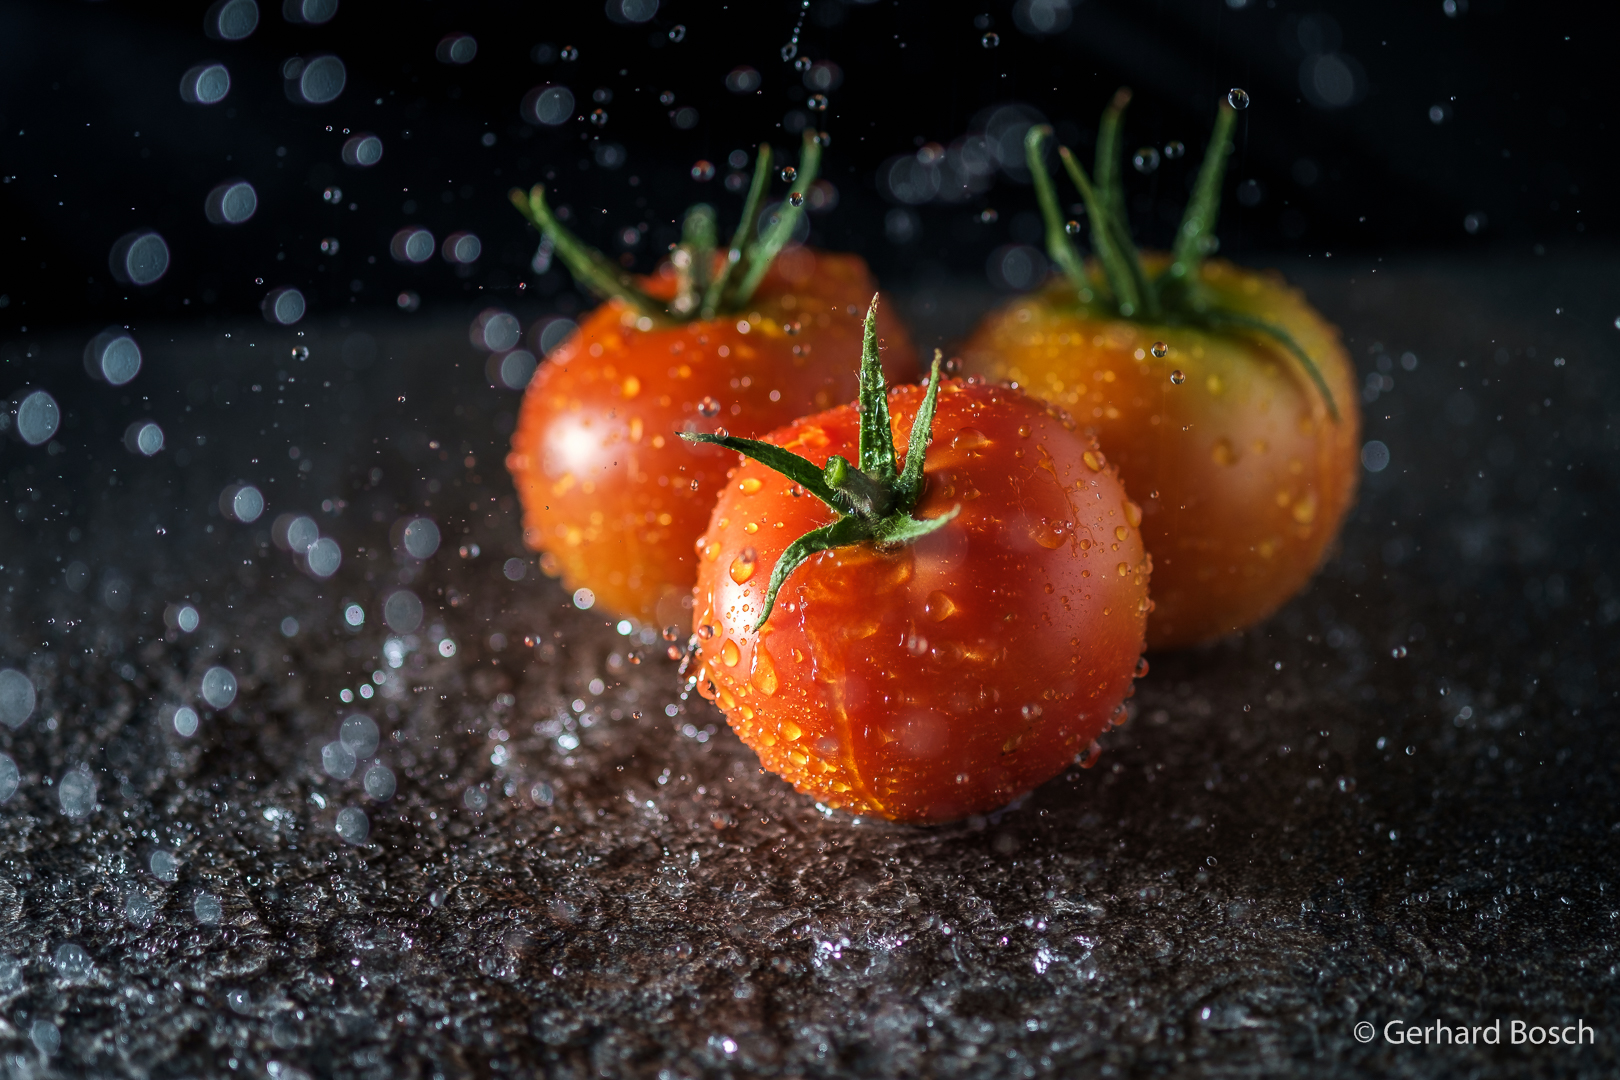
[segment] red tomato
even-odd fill
[[[731,473],[701,540],[694,623],[701,643],[697,683],[766,766],[830,807],[911,822],[939,822],[994,809],[1066,768],[1123,710],[1143,648],[1150,566],[1141,542],[1140,513],[1093,441],[1062,414],[1012,389],[951,379],[941,385],[916,518],[933,520],[961,507],[955,519],[908,544],[887,549],[865,542],[816,554],[789,575],[762,630],[756,631],[773,568],[789,544],[838,516],[790,480],[750,459]],[[849,404],[800,420],[764,438],[821,466],[834,454],[855,460],[861,414]],[[891,426],[897,445],[905,446],[925,390],[907,385],[890,392]]]
[[[589,588],[604,609],[664,626],[686,624],[696,572],[692,545],[703,529],[734,455],[715,446],[691,445],[676,436],[682,431],[725,429],[736,435],[757,436],[804,414],[855,398],[858,379],[847,358],[860,350],[863,312],[875,286],[859,257],[797,249],[778,256],[746,314],[655,329],[638,329],[636,313],[619,300],[609,300],[583,320],[578,331],[544,361],[527,390],[507,463],[524,507],[524,541],[544,553],[541,566],[572,589]],[[914,378],[916,355],[901,325],[888,319],[880,327],[887,341],[884,364],[895,377]],[[674,294],[673,273],[648,282],[649,291]]]

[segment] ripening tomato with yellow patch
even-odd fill
[[[1071,239],[1080,225],[1063,221],[1043,156],[1050,129],[1033,127],[1025,143],[1046,224],[1047,246],[1063,275],[1041,293],[1011,302],[985,319],[962,349],[965,370],[1016,385],[1066,409],[1098,438],[1144,511],[1143,534],[1154,561],[1150,649],[1186,646],[1246,627],[1266,617],[1304,586],[1321,562],[1355,498],[1360,427],[1353,367],[1335,328],[1279,277],[1208,258],[1235,112],[1225,104],[1171,253],[1139,254],[1128,236],[1119,173],[1119,129],[1128,94],[1121,91],[1105,115],[1098,143],[1095,186],[1065,147],[1059,153],[1086,206],[1095,260],[1083,263]]]
[[[542,567],[572,589],[588,588],[603,609],[661,626],[686,623],[696,568],[692,542],[702,532],[732,456],[715,447],[684,442],[681,431],[722,429],[760,435],[794,418],[854,398],[858,383],[845,358],[862,340],[861,312],[874,287],[862,259],[786,245],[816,171],[817,143],[807,136],[799,170],[782,170],[794,183],[774,222],[761,235],[754,231],[771,168],[769,147],[763,146],[741,225],[728,253],[716,253],[715,212],[700,204],[687,213],[682,244],[653,277],[635,280],[570,234],[547,208],[541,187],[512,197],[550,241],[577,279],[608,298],[544,361],[527,389],[507,462],[523,506],[525,542],[542,552]],[[891,321],[884,326],[886,364],[909,377],[918,367],[904,329]]]
[[[869,316],[860,401],[798,420],[758,440],[692,435],[747,455],[726,483],[702,538],[693,619],[699,648],[693,682],[769,768],[827,806],[909,822],[940,822],[998,808],[1069,766],[1112,723],[1120,722],[1141,663],[1151,566],[1142,544],[1139,512],[1100,450],[1063,412],[1008,387],[955,379],[940,383],[937,359],[928,385],[885,390]]]

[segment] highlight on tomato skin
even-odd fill
[[[679,431],[725,429],[740,435],[760,435],[810,411],[854,399],[858,379],[847,358],[860,350],[863,311],[875,288],[863,261],[856,256],[790,247],[777,256],[744,313],[642,330],[639,314],[617,298],[602,304],[542,363],[526,392],[507,462],[522,502],[525,543],[543,552],[541,567],[573,589],[588,587],[604,610],[660,626],[687,624],[695,572],[694,545],[734,456],[715,447],[690,445],[677,437]],[[880,314],[884,366],[893,378],[915,378],[918,360],[899,321]],[[665,297],[674,293],[675,274],[668,268],[644,283],[648,292]]]
[[[766,623],[755,632],[773,567],[789,543],[834,519],[833,511],[783,476],[750,459],[731,473],[701,540],[693,622],[699,643],[697,685],[768,768],[827,806],[909,822],[942,822],[997,808],[1070,766],[1110,724],[1122,720],[1143,647],[1151,563],[1142,546],[1139,512],[1096,444],[1059,411],[1005,387],[951,380],[942,382],[917,518],[934,520],[959,508],[954,519],[911,543],[886,550],[867,542],[814,555],[787,578]],[[797,421],[763,439],[823,465],[835,453],[854,460],[861,420],[854,407],[845,406]],[[890,390],[891,424],[897,444],[904,447],[925,392],[918,386]]]

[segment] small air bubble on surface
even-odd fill
[[[58,978],[70,981],[78,981],[89,977],[93,970],[93,963],[88,953],[79,945],[73,942],[65,942],[56,949],[53,956],[53,964]]]
[[[53,1056],[59,1052],[61,1041],[60,1031],[56,1024],[46,1019],[35,1019],[29,1027],[29,1039],[41,1054],[47,1057]]]
[[[197,895],[193,903],[193,912],[198,922],[208,925],[216,925],[222,921],[223,914],[221,900],[211,893],[203,892]]]
[[[155,906],[140,890],[132,890],[126,898],[124,912],[126,920],[133,924],[144,928],[150,925],[156,914]]]

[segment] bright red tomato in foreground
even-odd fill
[[[941,822],[996,808],[1065,769],[1122,712],[1144,645],[1150,565],[1142,544],[1139,513],[1095,443],[1062,414],[1013,389],[953,380],[942,383],[916,518],[935,519],[961,505],[956,519],[907,545],[884,551],[867,542],[814,555],[789,576],[762,631],[754,632],[773,568],[787,544],[836,517],[825,504],[751,459],[731,473],[701,540],[694,617],[701,643],[699,685],[769,768],[828,806],[910,822]],[[763,438],[823,465],[834,453],[855,460],[860,416],[851,405],[802,419]],[[925,392],[917,385],[890,391],[891,427],[903,447]]]

